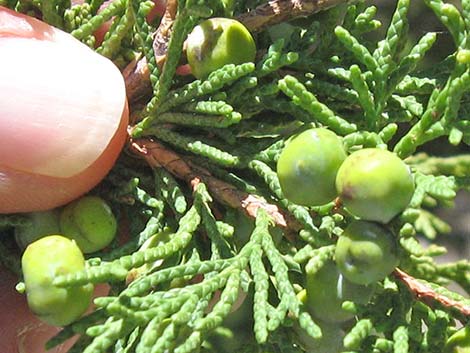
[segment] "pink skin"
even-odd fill
[[[49,209],[66,203],[85,193],[101,181],[114,164],[127,138],[128,112],[124,83],[121,73],[110,61],[100,56],[67,34],[37,20],[0,7],[0,103],[0,213],[26,212]],[[0,267],[0,304],[3,308],[0,317],[0,353],[44,353],[44,343],[59,330],[41,323],[29,310],[24,296],[15,291],[16,278]],[[72,341],[62,346],[47,353],[64,353]]]
[[[49,209],[66,203],[80,196],[96,185],[107,173],[114,163],[125,141],[128,116],[124,82],[119,70],[108,60],[100,56],[67,34],[34,19],[0,8],[0,52],[9,54],[0,56],[0,93],[3,98],[0,108],[0,213],[26,212]]]

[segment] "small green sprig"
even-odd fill
[[[130,1],[127,0],[126,9],[122,17],[118,18],[114,20],[110,29],[106,34],[104,38],[103,43],[97,48],[97,52],[106,57],[113,59],[117,54],[120,51],[122,43],[124,39],[128,35],[132,28],[135,23],[135,16]]]
[[[370,319],[363,319],[358,321],[345,337],[344,340],[344,348],[352,350],[359,350],[363,341],[368,337],[373,329],[373,325]]]
[[[78,39],[83,39],[92,35],[94,31],[95,31],[107,21],[111,19],[114,16],[118,16],[124,12],[126,5],[126,0],[117,0],[114,1],[102,11],[98,14],[92,17],[88,21],[84,23],[79,27],[71,32],[72,35]]]
[[[356,126],[339,117],[325,105],[319,102],[312,93],[308,92],[304,86],[294,77],[290,76],[286,76],[281,80],[279,82],[279,88],[288,96],[293,100],[294,104],[298,105],[311,114],[313,121],[317,121],[326,126],[328,126],[333,130],[341,134],[350,133],[356,130]]]
[[[250,63],[238,65],[236,68],[234,65],[228,65],[214,72],[204,81],[194,81],[181,88],[169,93],[167,98],[156,109],[151,101],[147,107],[147,112],[152,113],[133,128],[133,137],[140,137],[144,132],[152,123],[156,118],[156,114],[165,112],[172,108],[184,103],[188,103],[195,98],[208,95],[237,80],[242,77],[247,75],[254,70],[254,65]]]

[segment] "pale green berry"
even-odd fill
[[[340,272],[333,260],[329,260],[317,271],[310,273],[308,264],[306,269],[307,275],[306,281],[307,307],[314,317],[327,322],[333,323],[346,321],[354,317],[355,315],[343,309],[342,305],[344,301],[350,301],[361,304],[367,304],[371,298],[375,290],[375,286],[366,286],[353,283],[346,279]]]
[[[339,169],[336,178],[336,186],[338,194],[346,208],[351,214],[365,220],[387,223],[406,208],[410,202],[414,192],[414,181],[410,169],[400,158],[390,151],[374,148],[367,148],[355,152],[348,156]]]
[[[68,325],[80,317],[88,307],[91,301],[93,290],[93,285],[89,284],[81,286],[63,287],[53,286],[53,280],[59,276],[77,273],[85,269],[85,261],[82,253],[74,241],[60,235],[51,235],[42,238],[30,244],[26,249],[22,257],[22,268],[28,305],[33,312],[43,321],[51,325],[60,326]]]
[[[49,211],[33,212],[26,215],[28,221],[25,225],[20,225],[15,228],[15,238],[17,243],[21,249],[25,249],[29,244],[47,235],[60,234],[59,219],[59,212],[56,210],[47,210]]]
[[[325,204],[333,200],[336,196],[335,180],[338,170],[345,159],[346,155],[341,139],[333,132],[325,128],[314,128],[305,131],[290,139],[281,153],[277,163],[277,173],[283,195],[290,201],[294,203],[306,206],[317,206]]]
[[[225,18],[212,18],[204,21],[194,28],[188,37],[186,50],[188,63],[194,76],[200,79],[204,79],[212,72],[228,64],[240,64],[254,61],[256,53],[256,48],[254,40],[250,33],[244,25],[236,20]]]
[[[73,202],[65,207],[62,212],[60,218],[60,223],[61,233],[70,238],[75,240],[80,248],[85,253],[91,253],[102,249],[109,245],[114,238],[117,232],[117,223],[110,207],[103,199],[95,196],[85,196]]]
[[[321,338],[313,339],[296,321],[293,326],[294,340],[302,347],[305,352],[318,353],[339,353],[344,351],[343,340],[345,333],[342,329],[341,326],[336,323],[331,323],[325,322],[315,319],[315,323],[320,327],[322,335]]]
[[[132,269],[129,273],[127,277],[127,281],[131,282],[149,271],[153,271],[158,268],[161,267],[164,262],[171,264],[176,262],[180,259],[178,253],[177,253],[165,259],[157,259],[155,262],[147,263],[137,268]],[[153,235],[144,242],[138,251],[144,251],[148,249],[157,247],[165,244],[171,241],[171,237],[175,233],[169,228],[167,227],[159,232]]]
[[[395,238],[389,231],[377,223],[364,221],[352,221],[345,229],[342,235],[340,236],[335,249],[335,260],[338,267],[342,274],[350,281],[354,283],[367,285],[382,280],[393,271],[398,264],[397,246]]]

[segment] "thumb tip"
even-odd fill
[[[67,178],[61,178],[25,172],[16,170],[0,165],[0,214],[18,213],[48,210],[65,204],[79,197],[87,192],[97,185],[106,175],[112,168],[127,138],[128,110],[126,105],[120,124],[115,134],[108,145],[103,152],[90,166],[80,173]]]
[[[11,55],[0,56],[0,94],[8,99],[0,105],[0,213],[27,212],[52,208],[68,202],[88,191],[104,177],[116,160],[127,137],[128,112],[124,81],[120,72],[112,62],[94,52],[68,34],[30,17],[0,7],[0,52],[7,50]],[[35,60],[31,60],[31,46],[35,46]],[[45,41],[37,40],[40,36],[47,37]],[[21,62],[21,58],[27,61],[27,65]],[[73,72],[73,80],[68,76]],[[23,97],[28,97],[26,105]],[[27,66],[31,70],[25,73]],[[6,65],[7,60],[14,60]],[[20,51],[12,52],[13,48]]]

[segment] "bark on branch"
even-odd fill
[[[259,6],[255,9],[239,16],[236,19],[243,23],[251,32],[257,32],[262,30],[267,27],[286,21],[300,17],[304,17],[330,8],[348,2],[348,0],[274,0]]]
[[[453,309],[459,311],[467,320],[470,319],[470,305],[465,305],[459,302],[437,292],[410,275],[401,270],[397,268],[393,273],[395,277],[407,286],[411,293],[415,296],[417,300],[421,301],[431,306],[437,302],[444,307],[448,309]]]
[[[191,185],[195,180],[199,180],[205,183],[209,190],[211,195],[220,203],[227,206],[238,209],[244,212],[249,216],[255,218],[258,209],[262,208],[269,214],[277,225],[286,228],[295,229],[299,228],[296,222],[286,215],[276,206],[268,203],[260,197],[239,190],[233,186],[212,176],[210,172],[199,166],[196,166],[189,161],[185,160],[175,152],[167,148],[158,142],[148,139],[135,140],[131,144],[131,148],[134,153],[144,158],[151,167],[162,167],[175,176]]]

